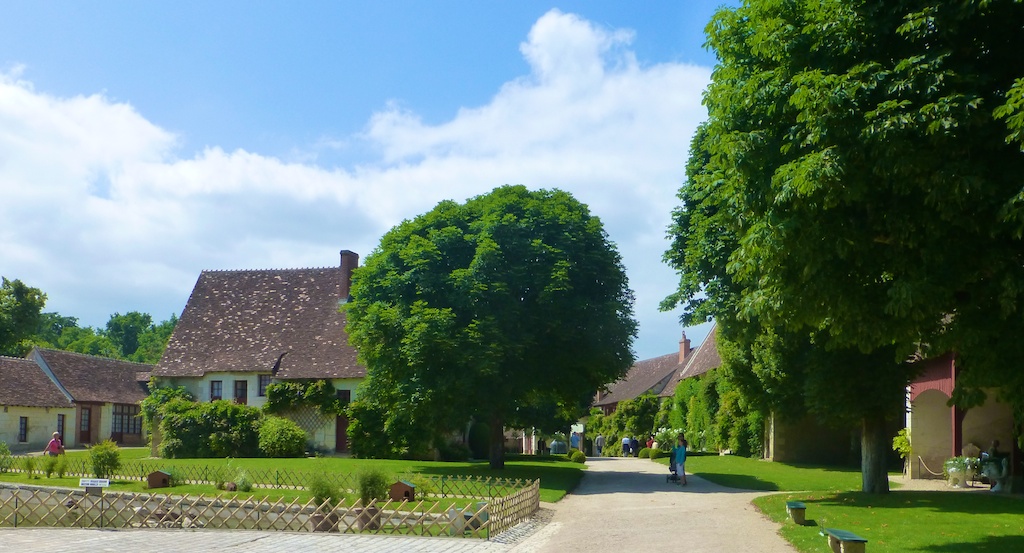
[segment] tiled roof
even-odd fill
[[[609,386],[609,393],[593,404],[597,406],[608,405],[635,398],[647,392],[660,393],[662,387],[674,373],[682,369],[679,363],[679,352],[640,361],[634,364],[623,378]]]
[[[44,348],[35,348],[30,354],[30,358],[41,366],[48,367],[62,387],[69,393],[75,402],[130,403],[137,403],[146,397],[145,383],[137,381],[136,374],[151,369],[151,365]]]
[[[682,370],[676,372],[660,394],[663,397],[672,395],[679,382],[683,379],[698,376],[721,366],[721,359],[718,352],[716,339],[718,326],[714,324],[703,343],[697,348]]]
[[[229,271],[206,271],[202,272],[173,333],[165,353],[152,374],[157,377],[200,376],[208,372],[271,372],[277,367],[276,377],[283,379],[312,378],[362,378],[366,370],[356,362],[356,350],[348,345],[344,315],[339,312],[339,304],[347,285],[342,267],[301,269]]]
[[[36,363],[27,359],[0,356],[0,405],[9,406],[38,407],[56,407],[65,408],[72,407],[72,403],[68,399]]]

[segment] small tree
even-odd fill
[[[116,443],[109,439],[89,447],[91,467],[93,472],[97,478],[110,479],[121,466],[120,454],[120,450]]]

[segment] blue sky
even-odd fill
[[[47,309],[79,317],[82,324],[103,325],[112,312],[144,311],[161,320],[182,310],[200,270],[336,265],[340,248],[368,255],[386,229],[447,199],[462,201],[506,183],[569,190],[601,218],[625,260],[641,326],[635,350],[641,359],[675,351],[679,337],[678,313],[658,313],[656,304],[674,288],[677,276],[660,261],[668,242],[664,233],[682,180],[689,138],[706,113],[699,103],[715,58],[703,48],[703,29],[719,2],[416,2],[21,2],[8,5],[0,22],[0,195],[0,275],[25,281],[49,294]],[[695,344],[704,339],[708,325],[686,330]]]

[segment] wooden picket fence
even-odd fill
[[[349,505],[318,505],[313,501],[260,500],[240,497],[216,497],[123,493],[87,494],[80,490],[52,489],[13,485],[0,486],[0,527],[23,527],[27,526],[119,528],[190,528],[336,532],[489,538],[507,530],[531,517],[539,507],[539,479],[509,495],[463,507],[454,502],[418,501],[375,501],[366,509],[358,500]]]
[[[109,477],[114,480],[145,481],[150,473],[159,470],[169,473],[175,485],[194,484],[215,484],[219,482],[235,482],[242,472],[255,489],[303,489],[312,476],[311,472],[286,469],[259,469],[218,465],[177,465],[172,462],[122,462],[121,467]],[[531,486],[531,481],[523,479],[511,479],[476,476],[435,476],[434,475],[399,475],[398,479],[414,480],[418,485],[417,496],[426,499],[473,498],[492,498],[503,497]],[[76,477],[93,477],[92,469],[86,459],[70,459],[66,461],[65,476]],[[331,480],[340,489],[352,494],[357,487],[357,475],[331,472],[321,475]],[[8,472],[25,472],[23,457],[14,457]],[[42,473],[39,461],[34,470],[37,475]]]

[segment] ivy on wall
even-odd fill
[[[336,390],[330,381],[322,379],[306,379],[272,383],[267,386],[266,391],[267,402],[264,407],[266,413],[278,414],[306,406],[313,407],[321,414],[325,416],[336,416],[344,413],[346,405],[337,395]]]

